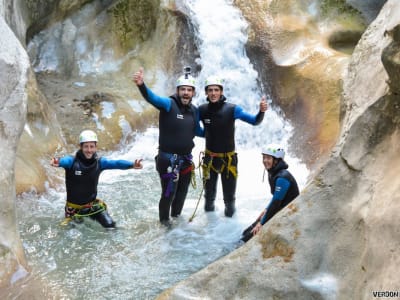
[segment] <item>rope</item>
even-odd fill
[[[97,199],[92,202],[84,205],[80,205],[72,203],[67,201],[67,202],[66,206],[71,208],[76,212],[71,215],[68,215],[60,224],[60,225],[65,226],[69,224],[72,220],[77,220],[84,217],[87,217],[106,211],[107,207],[106,203],[99,199]],[[90,211],[89,212],[85,214],[81,214],[80,212],[85,209],[89,209]]]
[[[204,183],[199,197],[194,211],[192,215],[189,219],[189,222],[192,222],[194,218],[199,205],[200,201],[201,200],[204,189]]]
[[[199,198],[198,198],[196,206],[194,211],[192,215],[189,219],[189,222],[192,222],[196,214],[196,212],[197,210],[202,197],[203,192],[205,187],[205,180],[201,180],[204,182],[203,183]],[[201,168],[202,170],[202,162],[204,158],[204,152],[200,152],[199,155],[199,165],[198,167],[199,171],[199,175],[200,179],[202,179]],[[194,170],[193,168],[192,173],[192,178],[194,178],[195,177]],[[202,156],[203,154],[203,158]]]

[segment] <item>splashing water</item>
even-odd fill
[[[18,211],[22,241],[29,261],[33,269],[33,276],[43,279],[52,288],[59,291],[64,299],[152,299],[160,292],[206,266],[234,249],[242,231],[259,213],[270,199],[268,183],[262,181],[263,167],[261,163],[260,147],[269,142],[279,142],[286,146],[290,135],[290,126],[276,112],[269,110],[262,124],[254,127],[237,120],[237,148],[239,155],[239,173],[237,189],[237,212],[233,218],[225,218],[221,189],[219,185],[216,203],[216,212],[204,213],[201,203],[193,222],[188,222],[201,193],[200,179],[197,175],[197,189],[190,189],[181,218],[174,220],[171,230],[158,224],[158,203],[160,192],[159,178],[155,170],[154,157],[157,150],[158,129],[150,128],[143,134],[137,137],[135,143],[120,153],[111,153],[108,157],[133,160],[140,157],[144,159],[144,170],[106,171],[100,177],[98,196],[107,202],[111,214],[119,228],[107,231],[97,224],[88,220],[81,224],[71,224],[65,227],[61,226],[65,201],[65,188],[49,189],[46,194],[25,193],[18,198]],[[231,1],[215,0],[187,1],[187,7],[197,35],[200,56],[198,63],[203,67],[198,79],[201,84],[207,76],[216,74],[226,79],[224,92],[229,101],[240,105],[250,113],[257,113],[261,93],[257,84],[257,74],[246,55],[244,48],[247,39],[246,24],[239,11],[231,5]],[[308,170],[288,153],[287,161],[300,186],[304,186]],[[195,138],[196,147],[193,152],[195,159],[204,148],[204,140]],[[198,95],[197,104],[204,103],[204,97]],[[46,60],[38,63],[46,70]],[[64,176],[60,169],[59,177]]]
[[[257,113],[262,95],[257,82],[258,75],[246,54],[245,47],[247,40],[247,25],[239,10],[231,5],[231,1],[221,0],[209,0],[197,1],[187,1],[187,8],[196,31],[200,56],[196,63],[201,65],[201,71],[197,79],[198,85],[202,87],[205,80],[208,76],[216,75],[224,80],[224,94],[230,102],[241,105],[248,113]],[[265,115],[263,123],[259,126],[252,128],[248,124],[238,121],[236,123],[236,140],[239,148],[256,148],[260,149],[263,145],[274,142],[287,146],[287,139],[290,135],[291,126],[280,117],[275,111],[269,110]],[[205,95],[200,95],[195,101],[199,105],[205,102]],[[269,96],[265,95],[269,103],[271,103]]]

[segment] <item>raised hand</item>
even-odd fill
[[[260,111],[263,112],[267,111],[268,107],[267,100],[266,102],[266,98],[264,95],[261,99],[260,104]]]
[[[144,72],[143,67],[140,67],[138,71],[134,73],[133,78],[133,82],[138,86],[142,85],[144,82]]]
[[[55,167],[59,167],[59,158],[52,158],[50,162],[50,165]]]

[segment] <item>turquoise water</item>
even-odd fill
[[[239,152],[239,172],[237,196],[237,212],[232,219],[223,216],[224,207],[219,186],[216,204],[217,208],[216,212],[204,213],[202,198],[195,218],[192,222],[188,221],[194,210],[201,191],[201,187],[191,188],[181,216],[173,221],[172,227],[168,229],[158,223],[158,201],[160,193],[159,182],[152,157],[154,149],[148,148],[149,137],[144,137],[125,153],[111,153],[112,158],[134,159],[139,156],[144,158],[144,170],[111,170],[103,172],[100,179],[98,196],[108,204],[109,212],[117,223],[118,229],[114,230],[103,229],[100,225],[88,219],[84,223],[62,226],[65,191],[63,185],[40,196],[35,193],[22,194],[18,199],[17,206],[21,236],[26,255],[32,270],[32,276],[43,280],[50,290],[54,290],[63,295],[63,299],[153,299],[157,294],[234,250],[244,227],[249,225],[264,207],[270,198],[267,183],[262,181],[262,168],[260,155],[257,150],[243,150]],[[303,166],[293,163],[293,173],[304,172]],[[197,183],[201,182],[197,175]]]

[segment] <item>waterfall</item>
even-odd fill
[[[197,189],[190,189],[182,214],[169,230],[159,225],[158,218],[159,182],[153,159],[157,151],[158,129],[150,128],[137,136],[136,141],[121,152],[110,153],[109,157],[133,160],[140,157],[144,158],[144,170],[106,171],[100,176],[98,196],[107,202],[110,212],[120,229],[105,232],[98,224],[90,222],[64,227],[60,226],[63,216],[65,201],[65,188],[61,186],[42,195],[28,193],[19,197],[18,206],[21,234],[28,259],[32,265],[33,275],[46,281],[50,287],[59,290],[64,299],[96,298],[111,299],[129,298],[134,299],[154,298],[160,292],[204,267],[233,250],[244,227],[251,223],[270,199],[268,183],[262,181],[263,167],[261,163],[260,148],[268,142],[279,142],[287,146],[291,130],[290,125],[275,111],[269,109],[262,124],[254,127],[237,120],[237,149],[239,153],[239,172],[237,192],[237,212],[233,218],[225,218],[220,185],[216,202],[217,212],[203,213],[203,199],[193,222],[188,222],[199,198],[201,189],[201,180],[197,178]],[[196,32],[200,57],[197,62],[202,68],[197,80],[201,86],[208,75],[219,75],[226,80],[225,94],[230,102],[240,105],[250,113],[256,113],[262,93],[257,81],[258,75],[245,53],[246,33],[246,22],[230,1],[216,0],[192,0],[187,2],[187,7]],[[51,47],[43,47],[44,53],[38,54],[40,70],[56,68],[57,58],[52,59]],[[289,154],[287,160],[300,185],[306,181],[307,169]],[[196,138],[194,156],[204,149],[204,140]],[[48,45],[50,41],[38,39],[53,34],[43,34],[34,40],[40,52],[40,45]],[[195,102],[200,104],[205,102],[203,90],[199,87]],[[54,29],[58,32],[60,26],[56,24]],[[97,55],[95,61],[103,61]],[[94,70],[86,65],[85,70]]]
[[[201,66],[201,70],[197,77],[198,94],[194,102],[199,105],[205,103],[204,82],[208,76],[216,75],[224,79],[224,94],[229,102],[240,105],[248,112],[254,114],[258,112],[260,99],[263,95],[258,79],[258,75],[246,54],[245,45],[247,41],[247,24],[240,12],[229,0],[190,0],[185,2],[195,31],[200,56],[196,62]],[[236,121],[236,144],[240,159],[239,165],[247,164],[250,168],[241,168],[239,172],[246,172],[239,182],[238,192],[246,198],[246,193],[240,191],[249,191],[248,187],[252,185],[254,177],[260,174],[250,171],[256,169],[262,170],[260,150],[269,143],[277,143],[287,149],[292,130],[291,125],[277,112],[271,109],[272,98],[265,94],[271,108],[266,113],[263,122],[258,126],[253,127],[239,120]],[[305,184],[306,168],[288,153],[287,158],[292,171],[299,180],[300,185]]]

